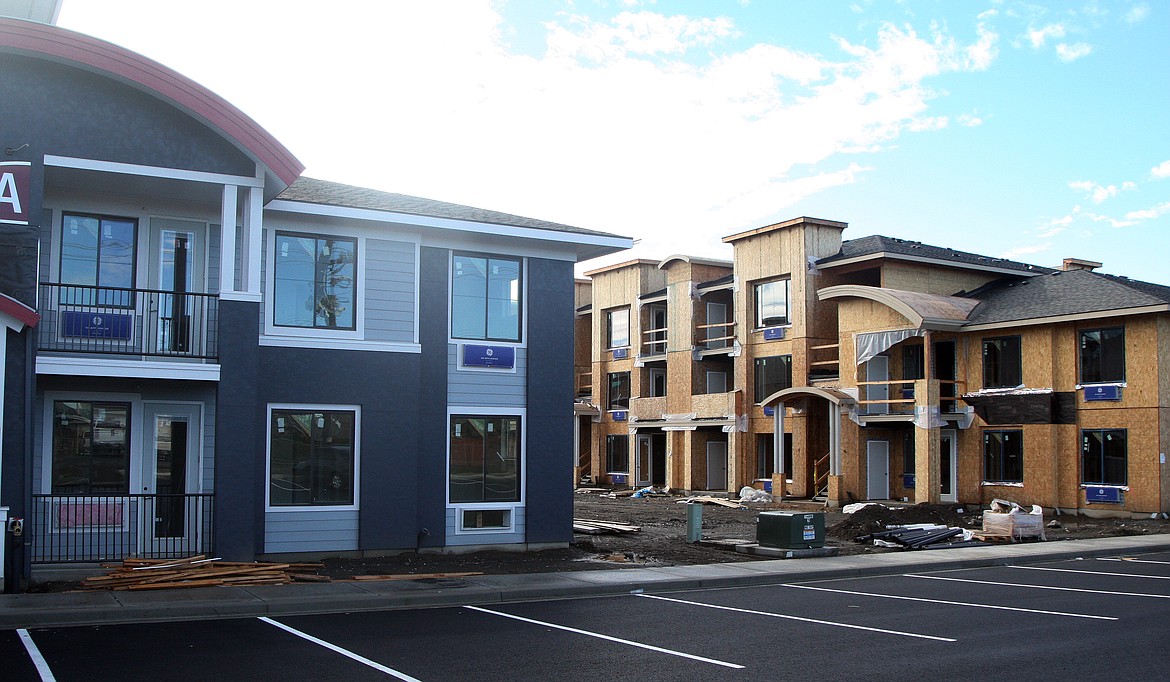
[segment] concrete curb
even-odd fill
[[[697,589],[757,586],[925,571],[941,571],[1170,550],[1170,535],[1152,535],[880,554],[665,567],[531,574],[486,575],[457,579],[423,579],[411,581],[313,583],[277,586],[130,592],[88,592],[0,595],[0,629],[38,628],[328,613],[497,604],[506,602],[623,595],[633,592],[664,593]]]

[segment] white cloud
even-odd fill
[[[1068,63],[1084,57],[1088,55],[1092,52],[1092,46],[1086,43],[1079,43],[1071,44],[1061,43],[1056,46],[1056,52],[1059,59],[1064,62]]]
[[[732,34],[733,21],[726,17],[694,19],[681,15],[668,16],[648,11],[620,13],[609,22],[595,22],[583,17],[572,17],[572,26],[566,27],[554,22],[549,23],[548,49],[551,56],[587,58],[597,62],[619,59],[628,55],[678,55],[694,47],[705,46]]]
[[[1129,220],[1138,221],[1150,220],[1155,219],[1170,212],[1170,202],[1166,202],[1144,210],[1132,211],[1126,214],[1125,218]]]
[[[1093,181],[1074,181],[1067,184],[1072,189],[1085,194],[1094,204],[1100,204],[1107,200],[1116,196],[1122,191],[1127,191],[1136,189],[1136,184],[1130,181],[1123,182],[1120,187],[1112,184],[1108,185],[1102,185],[1098,184]]]
[[[915,132],[939,130],[944,129],[948,126],[949,120],[945,115],[938,117],[919,117],[912,120],[908,126],[908,129]]]
[[[965,127],[976,127],[981,125],[984,123],[984,119],[974,114],[960,114],[955,118],[958,124]]]
[[[1148,16],[1150,11],[1149,6],[1145,4],[1133,6],[1123,17],[1127,23],[1134,24],[1144,21]]]
[[[1167,160],[1154,167],[1150,170],[1150,174],[1157,179],[1161,179],[1170,178],[1170,160]]]
[[[1048,38],[1060,38],[1064,37],[1066,30],[1064,26],[1060,24],[1050,24],[1038,29],[1028,29],[1027,34],[1028,39],[1034,49],[1038,49],[1044,46]]]
[[[998,257],[1011,260],[1018,260],[1024,257],[1051,250],[1051,244],[1044,243],[1042,244],[1031,244],[1014,247],[1006,251],[1002,252]]]

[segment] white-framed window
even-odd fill
[[[630,347],[630,309],[625,307],[606,311],[607,349],[622,348]]]
[[[323,405],[269,404],[268,409],[268,442],[266,506],[269,510],[338,509],[357,509],[359,505],[360,437],[360,407],[355,405]]]
[[[450,329],[452,339],[520,343],[523,335],[523,259],[516,257],[455,252],[452,256],[450,300]]]
[[[76,495],[106,495],[129,494],[131,487],[131,426],[132,402],[120,400],[75,400],[61,399],[52,401],[51,469],[50,490],[53,494]]]
[[[326,235],[276,231],[274,237],[272,326],[278,327],[320,330],[357,330],[357,269],[358,239]]]
[[[791,324],[790,305],[790,282],[788,278],[754,284],[755,310],[755,329]]]
[[[448,409],[448,467],[447,504],[454,509],[456,533],[501,533],[514,531],[516,509],[523,506],[525,498],[524,462],[525,422],[523,409],[465,407],[461,406]]]
[[[75,285],[76,288],[63,288],[60,294],[62,304],[130,307],[134,305],[133,289],[136,284],[138,219],[66,212],[62,216],[62,225],[60,245],[59,280],[62,285]]]

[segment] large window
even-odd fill
[[[132,289],[135,285],[135,266],[137,231],[137,221],[131,219],[72,214],[64,214],[62,222],[60,283],[70,285]],[[133,301],[131,292],[104,289],[99,291],[84,290],[61,291],[61,302],[68,304],[102,305],[129,307]]]
[[[762,328],[790,324],[789,306],[790,300],[789,294],[790,284],[789,279],[785,279],[756,284],[754,288],[755,294],[755,328]]]
[[[126,403],[71,401],[54,401],[52,440],[52,493],[77,495],[104,494],[125,494],[129,492],[130,445],[130,405]]]
[[[273,322],[276,326],[351,330],[355,329],[356,273],[357,240],[311,235],[277,233],[275,246]]]
[[[1115,382],[1125,381],[1125,340],[1123,327],[1080,331],[1080,370],[1082,383]]]
[[[983,339],[983,360],[984,388],[999,388],[1016,387],[1022,384],[1021,340],[1018,336]]]
[[[990,482],[1022,482],[1024,470],[1023,465],[1022,431],[1018,430],[983,431],[984,445],[984,480]]]
[[[296,409],[271,409],[270,438],[269,505],[274,506],[322,506],[354,504],[356,444],[356,410]]]
[[[453,258],[451,317],[452,337],[460,339],[517,342],[521,340],[521,260],[513,258],[457,254]]]
[[[452,415],[450,421],[450,453],[449,498],[451,503],[517,502],[520,498],[520,416],[509,416]],[[502,519],[497,519],[488,526],[503,525]]]
[[[612,310],[606,312],[607,326],[607,349],[628,347],[630,343],[630,312],[628,307]]]
[[[608,378],[607,410],[628,410],[630,401],[630,372],[609,373]]]
[[[759,403],[772,394],[780,390],[791,387],[792,383],[791,356],[786,355],[756,358],[754,363],[755,391],[755,402]]]
[[[608,435],[606,438],[606,469],[607,473],[628,473],[629,469],[629,435]]]
[[[1127,431],[1123,429],[1082,430],[1082,483],[1101,485],[1127,485]]]

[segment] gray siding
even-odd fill
[[[365,258],[365,339],[378,341],[413,342],[414,337],[416,306],[415,284],[416,272],[414,243],[376,239],[367,239],[365,243],[367,251]]]
[[[513,544],[525,542],[525,509],[522,505],[513,509],[513,532],[507,533],[494,533],[482,532],[457,534],[456,527],[457,521],[455,508],[446,508],[446,545],[453,546],[498,544]]]
[[[453,406],[460,405],[468,405],[488,407],[525,407],[526,400],[527,349],[517,347],[515,355],[516,371],[459,368],[459,346],[455,344],[448,344],[448,404]]]
[[[264,527],[264,553],[346,551],[358,549],[359,510],[329,511],[306,509],[294,511],[266,512]]]

